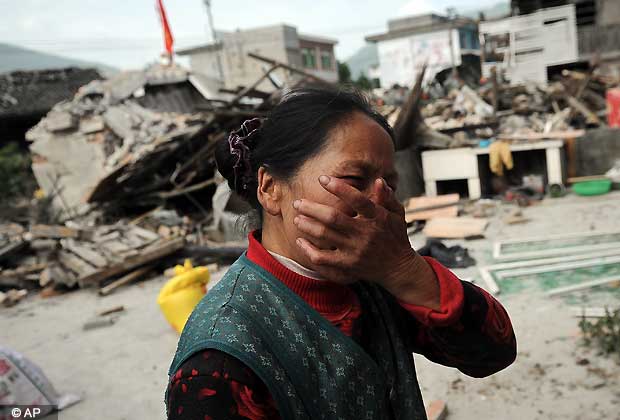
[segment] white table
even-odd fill
[[[489,147],[483,148],[460,148],[428,151],[422,152],[422,162],[426,193],[427,196],[437,196],[437,182],[451,180],[467,180],[469,198],[475,199],[481,197],[481,190],[480,177],[478,169],[478,156],[489,154]],[[546,171],[549,184],[563,184],[562,165],[560,150],[564,142],[560,140],[549,140],[545,141],[511,144],[510,148],[512,152],[517,152],[535,150],[546,150]]]

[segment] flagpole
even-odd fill
[[[211,0],[204,0],[205,8],[206,6],[207,15],[212,37],[213,43],[217,46],[218,42],[217,35],[213,22],[213,19],[211,11]],[[221,63],[219,51],[216,49],[215,53],[216,57],[216,61],[221,82],[224,83],[224,79],[223,70]]]

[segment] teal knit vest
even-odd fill
[[[426,419],[425,412],[416,377],[412,354],[406,350],[405,339],[413,331],[405,331],[401,321],[404,313],[392,296],[375,285],[358,282],[354,287],[362,305],[363,315],[363,333],[370,341],[363,350],[354,340],[346,336],[277,279],[242,255],[231,267],[221,280],[199,303],[188,320],[179,341],[177,350],[168,374],[173,375],[192,354],[205,349],[217,349],[233,356],[249,367],[265,383],[273,397],[283,419]]]

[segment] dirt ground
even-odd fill
[[[156,295],[166,279],[159,278],[122,289],[107,297],[100,297],[92,290],[82,290],[52,298],[30,297],[15,307],[0,309],[0,343],[22,353],[41,366],[58,391],[79,393],[84,400],[60,413],[61,420],[106,419],[148,419],[165,418],[163,396],[167,379],[166,372],[175,349],[178,336],[165,321],[156,304]],[[502,419],[620,419],[620,366],[579,346],[578,321],[563,300],[546,298],[536,291],[498,296],[511,315],[518,340],[518,359],[512,366],[486,379],[470,378],[453,369],[438,366],[416,355],[419,380],[425,400],[440,399],[447,401],[450,420]],[[523,212],[531,221],[520,225],[503,225],[500,212],[492,219],[484,239],[463,242],[480,264],[490,261],[492,239],[584,231],[592,229],[620,229],[620,192],[589,198],[571,196],[546,201]],[[119,314],[116,324],[84,332],[82,326],[100,310],[124,304],[126,311]],[[461,278],[478,279],[477,269],[456,270]],[[423,235],[417,234],[411,239],[414,246],[424,243]],[[221,276],[221,271],[213,275],[214,280]]]

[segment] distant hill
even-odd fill
[[[358,50],[349,58],[345,61],[349,68],[351,73],[351,77],[354,81],[363,73],[367,76],[368,69],[379,64],[379,60],[378,55],[377,44],[373,43],[368,43]]]
[[[70,67],[89,68],[94,68],[98,70],[105,76],[116,73],[120,70],[113,67],[99,63],[80,60],[46,53],[16,46],[4,43],[0,43],[0,73],[5,73],[20,70],[36,70],[57,69]]]

